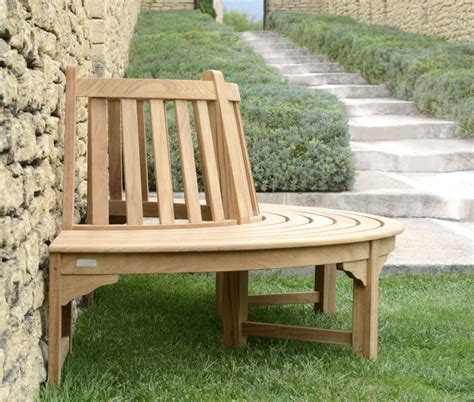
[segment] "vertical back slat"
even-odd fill
[[[250,212],[252,209],[243,159],[243,154],[238,136],[234,112],[230,105],[226,94],[224,78],[221,72],[209,70],[205,72],[203,76],[203,80],[212,80],[215,85],[217,100],[216,104],[217,108],[217,115],[221,114],[221,120],[226,154],[228,155],[229,169],[232,177],[233,191],[233,206],[236,210],[239,223],[245,223],[249,222]]]
[[[253,211],[254,215],[258,215],[260,212],[256,194],[254,181],[250,163],[247,145],[240,112],[239,107],[239,102],[232,102],[233,104],[234,113],[237,124],[237,128],[243,155],[245,171],[246,171],[247,182]]]
[[[109,178],[110,198],[116,200],[121,200],[123,195],[123,180],[122,176],[123,172],[122,163],[122,148],[121,129],[120,106],[120,100],[108,100],[108,124],[109,142],[108,146],[109,154]]]
[[[63,191],[63,220],[62,225],[63,229],[72,229],[72,225],[74,220],[74,190],[75,162],[75,141],[76,119],[76,101],[75,97],[76,87],[76,68],[72,66],[66,66],[66,92],[65,115],[64,148],[64,168]]]
[[[161,224],[174,224],[173,192],[168,140],[167,117],[165,105],[163,100],[150,100],[151,129],[155,167],[155,176],[158,204],[159,215]]]
[[[140,167],[140,151],[138,129],[137,102],[132,99],[122,99],[121,104],[123,136],[124,147],[123,151],[124,155],[124,168],[125,178],[126,200],[127,223],[131,225],[139,225],[143,224],[143,212]]]
[[[193,104],[198,139],[202,163],[202,168],[205,184],[205,190],[211,211],[212,219],[216,221],[224,220],[224,213],[217,166],[211,129],[211,125],[209,117],[209,113],[206,101],[195,101]]]
[[[228,173],[228,169],[226,169],[226,161],[223,142],[222,127],[220,116],[217,112],[216,101],[208,101],[208,106],[211,129],[219,174],[219,180],[223,202],[224,213],[226,218],[236,218],[236,216],[229,211],[231,196],[231,191],[230,178]]]
[[[89,152],[88,159],[89,163],[88,180],[90,184],[89,188],[91,193],[88,196],[88,205],[90,202],[90,223],[97,225],[101,225],[108,224],[109,215],[108,188],[109,190],[108,179],[108,143],[107,100],[100,98],[89,98],[89,126],[90,130],[88,139],[89,143]]]
[[[140,159],[140,174],[142,193],[142,198],[145,202],[149,199],[148,186],[148,172],[147,163],[146,140],[146,136],[144,108],[144,101],[137,101],[138,130],[139,137]]]
[[[190,120],[186,101],[180,100],[175,100],[176,125],[178,141],[180,150],[182,172],[184,188],[187,213],[189,222],[193,223],[197,223],[202,221],[197,180],[192,139]]]

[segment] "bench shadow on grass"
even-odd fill
[[[292,360],[301,357],[323,358],[329,352],[332,359],[340,357],[345,359],[352,354],[349,347],[251,337],[247,347],[233,350],[225,350],[222,345],[219,319],[214,312],[214,278],[201,275],[156,275],[148,276],[122,277],[118,284],[99,289],[96,293],[95,306],[84,311],[77,322],[73,345],[73,352],[68,358],[63,370],[63,388],[80,378],[83,383],[88,381],[95,382],[101,377],[116,384],[127,384],[153,378],[158,381],[160,376],[173,374],[184,377],[193,372],[195,376],[207,371],[213,379],[217,380],[234,366],[251,368],[265,362],[272,355],[283,362],[290,354]],[[336,316],[329,317],[314,314],[312,305],[299,306],[279,306],[250,308],[249,319],[266,322],[350,329],[350,311],[344,310]]]

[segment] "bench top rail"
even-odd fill
[[[233,225],[261,220],[240,113],[240,97],[237,84],[225,83],[222,73],[218,71],[205,71],[202,81],[138,79],[77,78],[75,66],[66,68],[66,113],[65,117],[63,229],[96,228],[149,225],[145,217],[159,218],[152,225],[157,228],[171,228],[176,225],[203,226]],[[87,223],[83,225],[74,224],[76,101],[78,97],[88,97],[87,194]],[[184,193],[184,202],[175,202],[173,192],[173,173],[171,155],[172,140],[177,148]],[[150,199],[148,165],[154,168],[156,199]],[[199,162],[204,190],[205,200],[201,200],[199,189],[197,162]],[[171,135],[170,124],[176,128],[176,136]]]

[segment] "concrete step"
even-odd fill
[[[390,253],[381,273],[382,276],[393,275],[419,274],[421,273],[433,275],[450,272],[464,274],[472,274],[474,270],[474,222],[453,222],[444,220],[424,218],[414,219],[402,219],[397,220],[404,225],[405,229],[403,233],[397,237],[395,250]],[[310,276],[314,276],[314,266],[290,269],[274,270],[284,275],[292,274]],[[262,274],[263,271],[253,271],[257,274]]]
[[[296,50],[301,49],[290,43],[282,41],[268,41],[265,43],[248,43],[251,48],[256,52],[260,53],[267,52],[273,52],[289,50]]]
[[[474,170],[474,140],[448,139],[412,139],[408,140],[367,142],[352,142],[351,144],[356,170],[373,170],[399,172],[448,172],[468,170]]]
[[[305,49],[300,49],[294,48],[296,49],[288,49],[274,50],[264,51],[258,52],[262,57],[266,59],[270,58],[279,57],[303,56],[310,56],[309,50]]]
[[[273,67],[277,69],[281,74],[294,74],[315,73],[338,72],[342,72],[342,69],[338,63],[300,63],[296,64],[288,64],[274,65]]]
[[[414,102],[401,100],[393,98],[345,98],[341,100],[345,105],[347,115],[351,117],[373,115],[413,115],[417,113],[417,110]]]
[[[302,85],[312,85],[339,84],[354,84],[363,82],[362,78],[359,74],[345,73],[318,73],[296,74],[283,74],[290,84],[291,83]]]
[[[374,141],[404,139],[431,139],[452,138],[456,136],[456,123],[451,121],[417,116],[382,115],[376,116],[353,117],[349,119],[349,130],[351,137],[354,141]]]
[[[382,272],[383,275],[392,274],[398,275],[420,273],[425,273],[434,275],[445,272],[451,272],[471,274],[474,272],[474,222],[453,222],[436,219],[402,219],[401,223],[406,227],[404,233],[397,237],[397,248],[390,254]]]
[[[283,64],[316,63],[323,63],[327,62],[326,58],[321,55],[307,55],[305,56],[284,56],[266,57],[264,58],[267,64],[271,66],[279,65]]]
[[[365,171],[358,171],[353,190],[339,193],[283,193],[259,194],[259,199],[263,202],[342,209],[374,214],[398,218],[402,217],[417,218],[427,217],[460,221],[474,220],[474,171],[446,173],[408,173]]]
[[[290,46],[295,47],[296,45],[292,42],[286,39],[282,38],[264,38],[262,39],[244,39],[247,44],[253,48],[257,48],[260,46],[271,46],[274,44],[286,44]]]
[[[390,96],[390,92],[385,85],[371,85],[365,84],[355,85],[326,85],[314,86],[310,89],[326,92],[339,98],[377,98],[382,97],[382,98]]]
[[[280,38],[282,37],[276,34],[271,31],[247,31],[245,32],[240,33],[240,36],[244,39],[250,39],[248,40],[256,39],[273,37],[274,38]]]

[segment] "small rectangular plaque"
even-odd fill
[[[95,259],[79,259],[77,260],[76,261],[76,267],[96,267],[97,265],[97,260]]]

